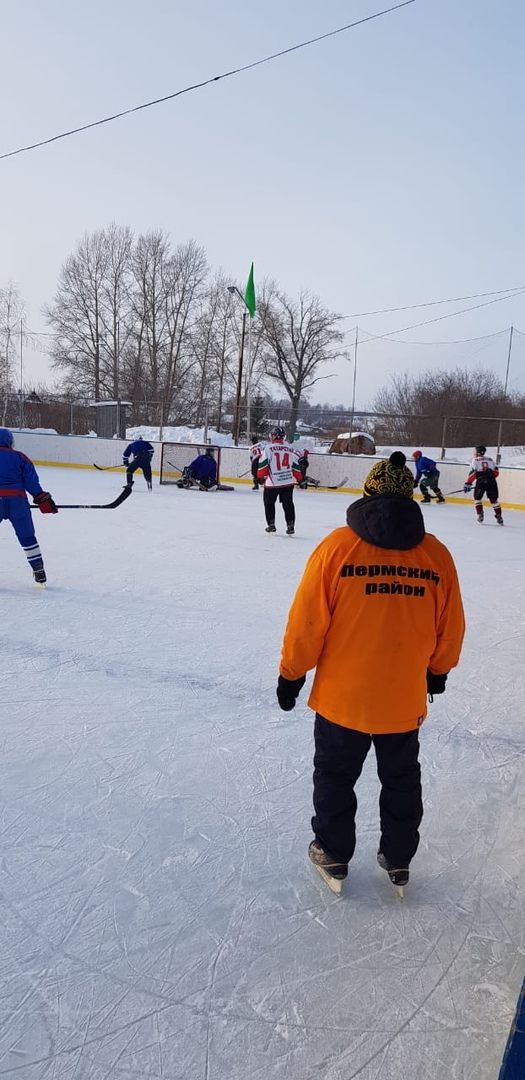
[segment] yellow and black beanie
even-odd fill
[[[364,496],[381,495],[398,495],[413,499],[414,477],[411,471],[406,465],[406,457],[402,452],[396,451],[391,454],[390,459],[381,461],[373,466],[364,483],[363,492]]]

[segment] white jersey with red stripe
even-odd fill
[[[264,444],[259,442],[251,446],[249,452],[251,461],[255,460],[260,458],[263,453],[264,449]]]
[[[485,454],[486,455],[477,455],[472,459],[468,481],[470,483],[479,476],[490,472],[496,479],[499,474],[499,470],[493,459]]]
[[[303,477],[298,465],[298,451],[289,443],[280,440],[271,443],[265,447],[259,462],[258,479],[265,481],[265,486],[278,488],[291,486],[302,481]]]

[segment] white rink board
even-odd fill
[[[19,1080],[353,1080],[496,1080],[523,975],[525,916],[523,908],[523,601],[525,517],[507,511],[505,528],[476,524],[472,506],[424,507],[426,525],[448,544],[457,562],[468,618],[462,666],[449,676],[446,694],[435,700],[421,734],[425,815],[406,899],[400,904],[375,860],[378,837],[378,784],[371,756],[358,785],[358,847],[342,899],[332,896],[306,859],[311,810],[312,722],[304,690],[294,713],[280,713],[274,695],[280,645],[290,601],[307,557],[320,539],[343,522],[348,498],[317,492],[296,492],[297,536],[286,538],[278,507],[276,536],[265,535],[261,493],[240,487],[233,498],[156,486],[151,495],[140,481],[117,511],[69,511],[35,518],[49,579],[48,591],[37,591],[9,525],[1,528],[0,591],[3,605],[0,785],[2,800],[0,971],[0,1072]],[[118,492],[121,481],[114,474],[41,468],[41,481],[60,502],[106,502]]]

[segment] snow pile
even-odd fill
[[[204,428],[193,428],[185,426],[165,426],[162,430],[162,441],[167,442],[190,443],[201,445],[208,443],[221,446],[234,446],[234,440],[230,434],[220,433],[209,427],[206,439]],[[129,439],[134,439],[141,436],[146,440],[154,442],[160,442],[160,431],[159,427],[138,426],[127,428],[125,436]]]

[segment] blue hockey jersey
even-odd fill
[[[416,481],[419,481],[423,475],[429,475],[438,470],[437,469],[436,462],[428,457],[422,456],[416,461]]]
[[[140,438],[139,439],[132,441],[127,447],[123,454],[124,461],[126,464],[130,456],[133,456],[136,460],[148,463],[151,461],[154,453],[154,449],[151,443]]]
[[[203,453],[193,460],[189,467],[190,474],[197,480],[201,482],[208,481],[215,482],[217,475],[217,464],[213,457]]]
[[[0,446],[0,497],[14,497],[19,496],[24,497],[27,491],[33,496],[40,494],[42,490],[36,470],[30,459],[20,451],[7,446]]]

